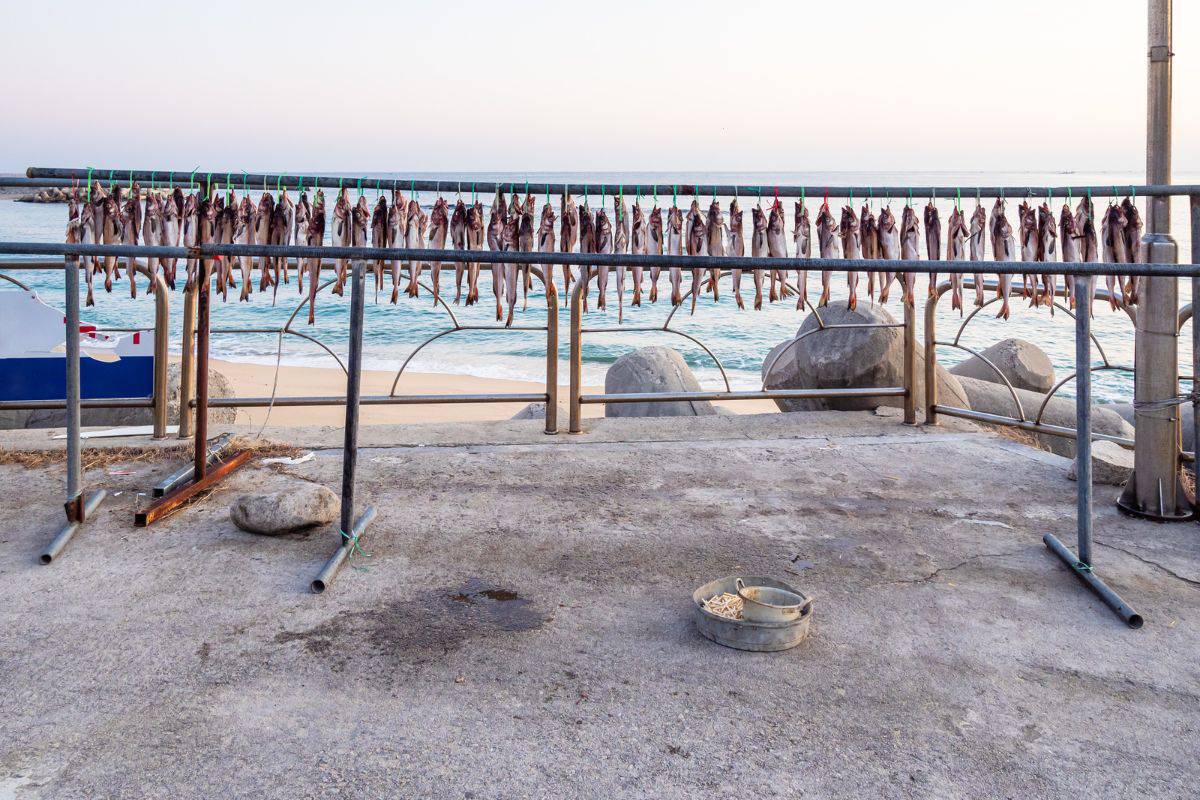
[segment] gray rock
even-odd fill
[[[1192,452],[1194,441],[1194,429],[1192,409],[1191,403],[1185,403],[1179,406],[1179,413],[1180,417],[1182,449],[1188,452]],[[1102,404],[1102,408],[1110,410],[1116,413],[1132,426],[1136,427],[1136,416],[1132,403],[1114,403],[1112,404]]]
[[[700,391],[700,385],[680,354],[673,349],[661,346],[644,347],[622,356],[608,369],[605,379],[605,393],[632,393]],[[607,404],[605,414],[610,417],[708,416],[717,414],[713,406],[709,401],[686,401],[684,402],[626,403]]]
[[[82,409],[82,426],[115,427],[149,425],[153,422],[151,409],[147,408]],[[8,410],[0,412],[0,430],[16,429],[64,427],[66,423],[65,410],[35,410],[29,411]],[[178,424],[179,417],[180,363],[173,363],[168,366],[168,425]],[[235,396],[226,376],[210,368],[209,387],[210,398]],[[209,421],[213,424],[232,424],[236,416],[236,408],[209,408]]]
[[[230,518],[240,529],[253,533],[268,535],[280,535],[330,523],[338,517],[340,504],[338,496],[325,486],[306,482],[297,482],[295,486],[284,491],[262,494],[244,494],[235,499],[230,508]]]
[[[1007,388],[1001,384],[961,376],[958,381],[970,399],[970,409],[981,412],[1014,417],[1018,416],[1017,406]],[[1134,429],[1107,406],[1093,406],[1092,423],[1094,432],[1109,435],[1133,438]],[[1042,417],[1042,421],[1049,424],[1073,428],[1075,424],[1075,399],[1056,396],[1050,400]],[[1031,434],[1048,450],[1064,457],[1075,458],[1075,444],[1073,439],[1045,434]],[[1016,392],[1027,419],[1034,420],[1045,395],[1017,388]]]
[[[1134,467],[1134,452],[1112,442],[1098,441],[1092,444],[1092,479],[1094,484],[1117,486],[1123,486],[1132,474]],[[1067,477],[1071,480],[1077,480],[1076,461],[1072,460],[1067,472]]]
[[[982,355],[999,369],[1015,388],[1045,393],[1052,389],[1055,381],[1055,370],[1049,358],[1037,345],[1024,340],[1011,338],[997,343],[982,351]],[[1002,380],[990,366],[977,356],[973,356],[949,369],[956,376],[973,378],[1003,384]]]
[[[784,351],[790,341],[781,342],[769,354],[763,365],[764,385],[768,388],[840,388],[898,386],[903,385],[903,335],[901,327],[836,329],[818,331],[817,317],[810,313],[796,335],[805,337]],[[873,410],[880,405],[903,407],[903,398],[839,398],[804,400],[775,400],[782,411],[840,410]],[[840,303],[821,309],[821,319],[827,325],[856,324],[896,324],[895,318],[883,307],[861,300],[853,312]],[[936,368],[939,402],[960,407],[969,407],[967,398],[956,378],[939,364]],[[924,352],[919,346],[916,355],[916,387],[919,409],[924,401]]]
[[[535,402],[527,405],[510,419],[515,420],[536,420],[544,423],[545,417],[545,402]],[[565,430],[569,423],[569,405],[560,401],[557,405],[557,422],[560,430]]]

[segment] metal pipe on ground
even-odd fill
[[[87,496],[86,501],[82,503],[80,518],[67,523],[40,554],[38,559],[42,565],[49,565],[55,560],[69,543],[87,519],[91,517],[107,495],[107,490],[101,488]]]
[[[179,486],[191,480],[194,475],[194,462],[179,469],[165,478],[153,487],[152,494],[156,497],[164,496]],[[227,434],[219,438],[208,451],[207,461],[209,465],[229,449],[231,442],[231,437]]]
[[[337,549],[311,583],[311,592],[318,594],[323,593],[334,580],[344,564],[350,559],[357,545],[358,540],[376,515],[376,509],[369,505],[355,522],[347,537],[343,537],[343,543]]]

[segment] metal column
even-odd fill
[[[339,534],[341,538],[337,549],[311,584],[313,593],[322,593],[334,579],[341,568],[358,547],[358,539],[375,515],[375,509],[369,506],[357,521],[354,517],[354,499],[361,386],[362,352],[365,282],[364,276],[366,265],[364,260],[355,260],[352,265],[349,352],[347,368],[346,415],[344,431],[343,469]]]
[[[1126,512],[1162,521],[1191,519],[1192,509],[1179,481],[1179,413],[1177,404],[1136,409],[1135,471],[1117,505]],[[1135,404],[1150,404],[1176,397],[1178,390],[1177,345],[1178,281],[1171,278],[1141,278],[1135,349]],[[1150,0],[1147,108],[1147,175],[1151,182],[1168,184],[1171,176],[1172,52],[1172,0]],[[1175,263],[1178,259],[1177,245],[1170,235],[1170,197],[1152,197],[1147,200],[1147,223],[1138,258],[1143,263]]]

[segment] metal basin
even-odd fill
[[[812,600],[796,588],[785,583],[765,576],[730,576],[707,583],[693,592],[694,616],[697,628],[704,637],[719,644],[736,649],[767,652],[785,650],[796,646],[807,637],[813,613]],[[779,590],[801,598],[799,613],[795,618],[781,621],[753,621],[746,619],[730,619],[707,611],[703,606],[705,599],[727,592],[737,595],[739,579],[746,588],[766,588]]]

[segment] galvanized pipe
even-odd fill
[[[914,304],[902,303],[904,311],[903,348],[904,418],[906,424],[915,425],[917,420],[916,409],[917,403],[915,379],[916,368],[915,364],[916,346],[916,312]],[[931,381],[929,365],[926,361],[926,375],[925,379],[927,384]]]
[[[422,178],[386,178],[375,176],[309,176],[273,173],[243,173],[239,170],[156,171],[116,169],[95,169],[90,171],[92,181],[106,185],[110,172],[119,183],[130,178],[143,184],[171,182],[185,186],[211,178],[232,175],[231,188],[238,189],[240,184],[258,188],[266,184],[268,190],[280,184],[289,189],[303,187],[344,188],[360,184],[366,189],[374,189],[445,192],[466,187],[482,193],[533,191],[537,193],[617,194],[618,184],[510,181],[435,180]],[[960,193],[965,196],[1018,198],[1029,195],[1064,197],[1111,193],[1113,186],[839,186],[799,184],[771,186],[733,184],[648,183],[626,183],[623,188],[673,187],[678,195],[756,196],[766,190],[771,196],[796,197],[827,194],[837,197],[867,197],[870,193],[903,196],[909,193],[921,198],[937,196],[950,197]],[[27,179],[49,179],[61,181],[87,181],[89,169],[42,167],[31,167],[26,170]],[[1144,196],[1161,196],[1200,193],[1200,186],[1143,185],[1123,187]]]
[[[522,403],[545,402],[547,394],[543,393],[493,393],[489,394],[450,394],[406,395],[369,395],[359,397],[359,405],[409,405],[442,404],[507,403]],[[328,396],[252,397],[230,397],[210,398],[208,408],[247,408],[282,407],[338,406],[348,403],[347,396]]]
[[[357,260],[352,263],[352,275],[349,342],[344,437],[340,524],[340,532],[350,531],[354,522],[354,498],[361,383],[363,327],[365,283],[364,275],[366,266],[364,261]]]
[[[154,408],[154,398],[90,398],[79,400],[78,407],[86,409],[101,408]],[[16,401],[0,401],[0,410],[51,410],[68,409],[72,406],[70,400],[18,400]]]
[[[947,266],[941,261],[875,259],[734,257],[535,252],[404,248],[282,246],[272,245],[202,244],[192,248],[136,245],[100,245],[34,242],[0,242],[0,254],[173,257],[178,258],[228,256],[323,258],[329,260],[346,259],[504,263],[540,265],[566,264],[595,267],[608,266],[714,269],[736,268],[745,270],[766,269],[797,271],[824,269],[839,271],[902,271],[920,273],[945,272]],[[1098,263],[1064,263],[1054,274],[1187,277],[1197,270],[1193,266],[1169,262],[1120,264]],[[1047,262],[1027,261],[987,262],[988,274],[1044,273]]]
[[[376,509],[369,505],[355,523],[347,535],[343,537],[340,545],[311,583],[311,592],[318,594],[323,593],[333,581],[342,567],[349,559],[359,539],[376,514]]]
[[[197,309],[196,364],[196,409],[194,439],[194,461],[193,480],[197,482],[204,478],[207,468],[207,440],[209,385],[210,305],[211,279],[208,260],[199,258],[196,277]],[[199,245],[204,245],[205,225],[197,226],[196,240]],[[205,193],[212,190],[210,185]]]
[[[582,404],[656,402],[720,401],[758,399],[804,399],[837,398],[906,397],[905,386],[893,387],[878,387],[815,389],[782,389],[751,391],[648,392],[644,393],[620,393],[589,395],[579,395],[578,402]]]
[[[1075,317],[1076,407],[1076,451],[1075,456],[1077,491],[1077,544],[1080,561],[1087,565],[1092,564],[1092,459],[1091,455],[1092,439],[1092,423],[1090,329],[1092,296],[1091,291],[1091,279],[1077,279],[1074,285],[1076,307],[1081,310]]]
[[[588,281],[580,279],[572,290],[570,305],[569,377],[570,383],[569,410],[569,432],[574,434],[582,432],[582,414],[581,403],[582,381],[582,315],[581,294]]]
[[[1054,535],[1048,533],[1043,536],[1043,543],[1065,564],[1071,569],[1074,575],[1092,591],[1132,629],[1140,629],[1144,623],[1143,618],[1097,576],[1090,567],[1079,559]]]
[[[1075,429],[1046,423],[1037,423],[1005,416],[938,404],[933,408],[936,413],[959,418],[1015,428],[1033,433],[1038,433],[1072,439],[1077,438]],[[1135,445],[1135,439],[1093,432],[1091,436],[1091,440],[1112,442],[1131,450]]]
[[[47,565],[52,563],[69,543],[87,519],[91,517],[107,495],[107,490],[100,489],[91,493],[81,505],[80,519],[69,521],[39,555],[40,564]]]
[[[547,312],[546,343],[546,369],[545,386],[546,390],[545,409],[545,433],[549,435],[557,434],[558,396],[558,292],[552,283],[546,283]]]
[[[153,487],[152,494],[156,497],[164,496],[177,487],[191,480],[194,474],[194,464],[189,464],[173,472]],[[229,450],[233,439],[226,434],[208,450],[207,460],[210,465],[223,453]]]
[[[68,521],[81,523],[86,517],[86,510],[82,501],[81,471],[81,396],[80,373],[80,310],[78,258],[68,257],[65,272],[65,378],[67,489],[66,507]]]
[[[192,421],[191,402],[193,398],[193,385],[197,299],[196,287],[192,286],[189,290],[185,288],[181,338],[181,357],[179,423],[178,438],[185,439],[191,435]]]

